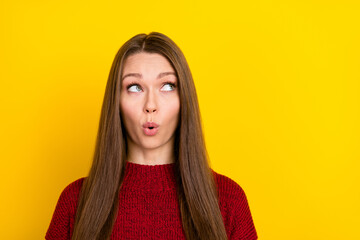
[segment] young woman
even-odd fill
[[[258,238],[244,191],[235,181],[214,171],[209,167],[203,134],[197,96],[191,73],[183,53],[173,41],[163,34],[153,32],[149,34],[139,34],[130,39],[120,48],[112,64],[105,92],[97,137],[93,163],[88,176],[77,180],[66,187],[61,194],[45,238],[49,239],[73,239],[77,240],[106,239],[173,239],[210,240],[241,239],[252,240]]]

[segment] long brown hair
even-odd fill
[[[109,239],[117,216],[118,206],[118,196],[124,176],[127,152],[126,131],[122,122],[119,103],[122,71],[125,59],[129,56],[140,52],[157,53],[167,58],[172,65],[177,75],[178,81],[180,101],[180,114],[179,125],[176,130],[174,147],[176,176],[178,199],[184,231],[187,239],[196,240],[207,240],[211,239],[222,240],[228,239],[218,203],[218,194],[213,174],[209,165],[201,123],[201,119],[195,85],[187,62],[181,50],[169,37],[157,32],[152,32],[148,34],[139,34],[131,38],[119,49],[112,64],[104,96],[92,166],[88,176],[84,181],[80,194],[74,227],[73,240]]]

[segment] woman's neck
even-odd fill
[[[170,140],[170,141],[160,146],[153,148],[145,148],[138,145],[128,139],[128,150],[127,161],[129,162],[146,165],[157,165],[173,163],[175,162],[174,149],[173,141]]]

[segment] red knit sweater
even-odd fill
[[[182,226],[180,211],[177,199],[175,176],[174,172],[175,163],[159,165],[144,165],[127,162],[125,169],[125,176],[122,188],[119,193],[119,204],[118,215],[112,231],[111,240],[124,239],[128,240],[133,239],[186,239]],[[257,234],[253,222],[246,196],[243,190],[236,182],[229,178],[213,171],[218,188],[219,196],[219,204],[229,240],[253,240],[257,239]],[[45,238],[49,240],[54,239],[71,239],[79,194],[84,178],[80,178],[67,186],[62,192],[58,201],[49,227],[46,234]]]

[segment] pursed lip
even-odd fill
[[[146,128],[147,128],[151,127],[156,128],[160,126],[154,122],[145,122],[147,123],[143,124],[143,127]]]

